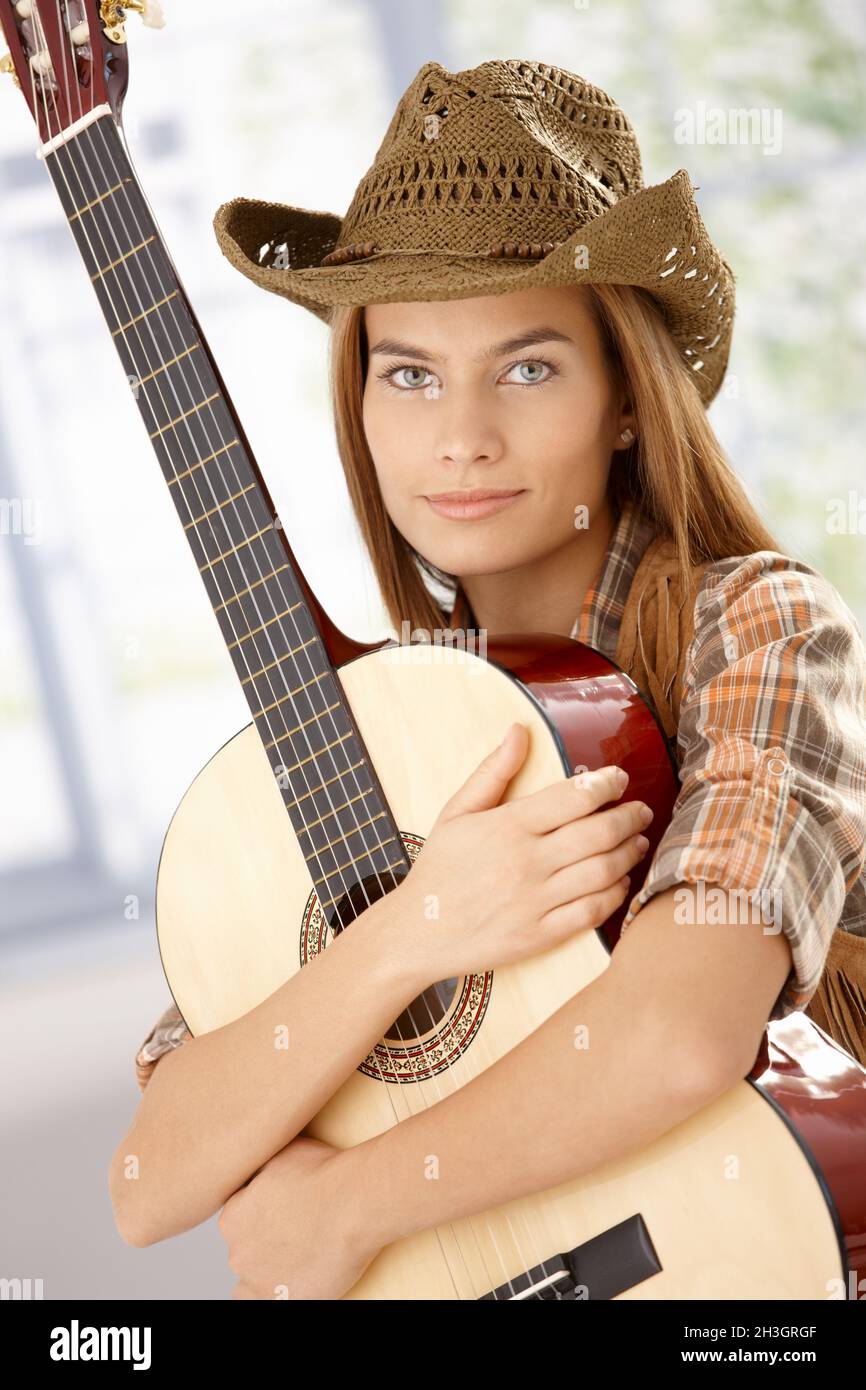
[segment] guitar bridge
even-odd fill
[[[636,1214],[567,1252],[557,1254],[486,1294],[480,1300],[598,1301],[611,1299],[661,1271],[662,1267],[645,1222],[640,1214]]]

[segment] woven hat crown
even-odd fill
[[[495,242],[556,243],[570,237],[577,227],[603,214],[613,203],[643,187],[640,154],[632,126],[618,105],[598,88],[558,68],[520,60],[493,60],[465,73],[451,74],[434,61],[423,66],[400,100],[372,164],[358,186],[342,224],[337,250],[373,241],[380,252],[420,249],[488,253]]]

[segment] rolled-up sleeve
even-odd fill
[[[135,1065],[136,1077],[140,1090],[144,1091],[160,1058],[170,1051],[182,1045],[192,1037],[175,1003],[173,1001],[163,1012],[151,1028],[146,1038],[137,1051],[135,1057]]]
[[[686,655],[677,739],[681,785],[672,816],[654,856],[642,890],[632,898],[621,930],[627,930],[650,897],[679,883],[693,885],[684,896],[684,910],[705,914],[681,920],[763,921],[768,931],[783,930],[790,944],[793,966],[769,1017],[776,1020],[806,1006],[817,989],[833,933],[843,915],[846,899],[857,884],[861,905],[866,854],[866,648],[858,622],[831,583],[811,566],[771,550],[714,563],[707,571],[695,604],[695,635]]]

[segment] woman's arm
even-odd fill
[[[791,967],[788,938],[757,921],[679,925],[674,916],[674,887],[644,905],[639,922],[617,945],[607,970],[509,1053],[455,1093],[373,1139],[337,1155],[329,1182],[356,1199],[345,1204],[355,1245],[373,1251],[409,1233],[487,1210],[517,1197],[547,1189],[646,1146],[746,1076],[752,1068],[768,1016]],[[587,1046],[575,1046],[577,1029],[587,1029]],[[437,1178],[430,1179],[430,1155],[436,1158]]]
[[[387,897],[374,904],[320,954],[260,1004],[236,1021],[190,1040],[161,1059],[145,1090],[130,1129],[113,1156],[108,1179],[117,1228],[129,1245],[144,1246],[190,1229],[209,1217],[269,1159],[292,1140],[333,1095],[424,985],[418,981],[388,928],[395,920]],[[288,1046],[279,1046],[280,1034],[288,1028]]]

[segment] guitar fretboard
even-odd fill
[[[133,170],[112,115],[108,111],[44,157],[128,379],[308,865],[325,913],[362,878],[376,877],[387,888],[409,868],[406,855],[281,533],[274,509],[240,435],[236,414],[218,379],[209,352]]]

